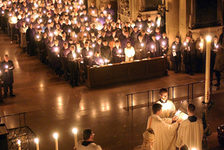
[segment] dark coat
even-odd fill
[[[7,84],[12,84],[14,81],[13,73],[14,67],[13,61],[9,60],[8,62],[4,61],[1,63],[2,77],[3,82]]]

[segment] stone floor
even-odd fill
[[[122,84],[110,87],[98,89],[89,89],[85,86],[81,86],[72,88],[67,82],[57,76],[48,66],[41,64],[37,57],[32,57],[28,56],[15,44],[11,44],[8,35],[0,34],[0,57],[7,53],[14,62],[15,66],[14,74],[15,78],[14,91],[17,97],[5,99],[4,103],[0,105],[0,115],[12,114],[22,112],[27,112],[27,122],[30,127],[37,135],[40,139],[40,150],[48,150],[54,148],[54,142],[52,138],[52,133],[56,131],[59,132],[59,150],[72,150],[74,141],[71,129],[76,126],[79,130],[79,139],[81,139],[81,131],[86,128],[90,128],[94,130],[96,143],[100,144],[105,150],[130,150],[134,147],[140,144],[142,140],[141,136],[145,128],[150,109],[146,108],[142,108],[127,112],[123,108],[126,103],[125,95],[128,93],[150,89],[165,87],[203,80],[204,76],[201,74],[191,76],[184,74],[175,74],[170,71],[168,76],[145,81],[141,81],[127,84]],[[215,104],[208,117],[211,128],[214,133],[209,139],[209,145],[211,150],[215,149],[219,149],[216,136],[215,132],[218,125],[224,123],[223,112],[224,101],[222,101],[223,93],[215,95]],[[199,107],[202,106],[201,102],[202,98],[198,98],[197,102]],[[11,121],[9,127],[17,126],[15,122]],[[175,92],[180,94],[182,90],[180,90]]]

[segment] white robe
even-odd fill
[[[187,119],[181,123],[179,128],[178,131],[177,139],[176,144],[177,147],[180,147],[184,145],[188,146],[189,149],[196,148],[198,150],[202,150],[202,146],[203,132],[203,127],[202,120],[198,118],[196,122],[191,122]]]
[[[78,144],[77,150],[102,150],[101,146],[98,145],[94,143],[92,143],[87,146],[82,145],[82,141],[81,140]]]
[[[174,104],[171,100],[167,100],[167,102],[166,103],[162,103],[159,101],[157,101],[157,103],[162,105],[162,112],[160,116],[162,118],[172,118],[174,115],[176,111],[176,108]]]
[[[129,48],[125,48],[124,52],[125,50],[125,62],[133,61],[135,53],[135,51],[133,47]]]
[[[178,123],[170,124],[166,122],[161,118],[157,115],[151,115],[148,120],[147,127],[148,129],[150,117],[152,117],[151,127],[153,130],[155,134],[155,140],[153,144],[153,149],[156,150],[176,150],[175,143],[176,133],[178,125]]]

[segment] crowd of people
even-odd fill
[[[202,34],[195,42],[192,38],[190,32],[182,42],[178,35],[175,40],[169,48],[169,40],[165,32],[165,24],[163,18],[159,13],[154,21],[150,16],[138,16],[136,20],[131,20],[128,22],[123,22],[115,16],[117,16],[109,3],[106,7],[97,8],[93,2],[88,9],[83,0],[76,0],[72,1],[68,0],[63,1],[59,0],[46,1],[36,0],[31,0],[27,1],[23,0],[4,0],[0,2],[1,24],[2,29],[11,33],[12,39],[16,38],[20,46],[30,55],[38,55],[43,63],[47,63],[54,69],[56,73],[70,79],[72,85],[78,85],[80,81],[84,81],[87,77],[87,66],[100,66],[115,63],[128,62],[162,56],[167,57],[168,53],[172,63],[172,67],[175,72],[179,72],[184,71],[192,75],[196,72],[204,72],[205,58],[205,40]],[[220,43],[215,35],[212,45],[212,52],[217,53]],[[181,68],[182,62],[185,67]]]

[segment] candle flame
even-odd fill
[[[54,139],[58,139],[59,135],[56,131],[54,134],[53,132],[53,137]]]
[[[73,128],[72,131],[73,134],[77,134],[78,133],[78,129],[77,128]]]
[[[34,141],[36,144],[39,144],[39,138],[35,138]]]

